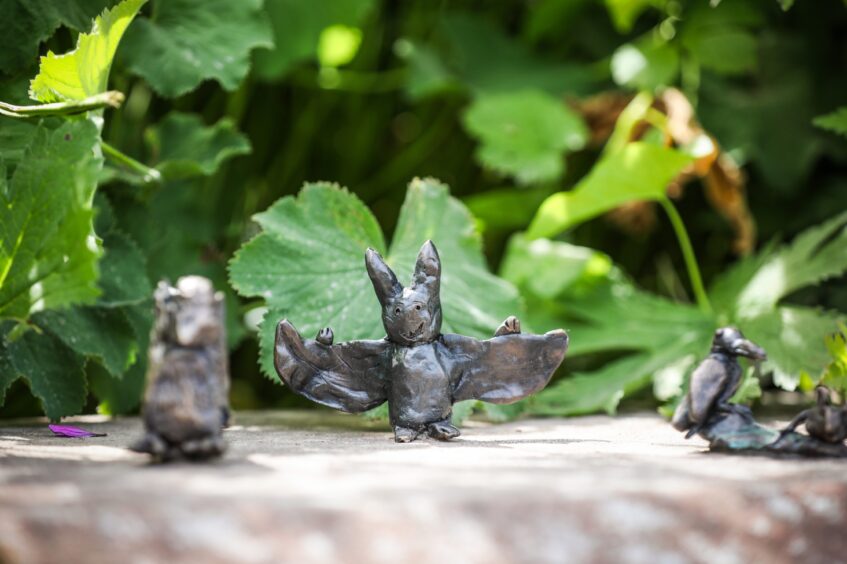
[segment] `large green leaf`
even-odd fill
[[[245,77],[249,69],[250,52],[255,48],[272,46],[270,27],[262,10],[262,0],[207,0],[200,2],[193,0],[155,0],[151,19],[140,20],[127,34],[125,51],[130,70],[146,79],[156,92],[165,96],[176,97],[193,89],[205,80],[216,79],[226,90],[234,90]]]
[[[541,91],[527,90],[502,94],[481,95],[473,101],[464,117],[465,128],[482,143],[476,154],[478,160],[487,168],[513,176],[522,184],[556,180],[564,170],[563,157],[566,151],[573,151],[582,148],[587,138],[587,129],[580,117],[561,101]]]
[[[235,156],[250,153],[250,141],[239,132],[231,121],[225,118],[211,126],[205,126],[199,115],[173,112],[147,131],[146,137],[156,158],[156,168],[168,179],[180,179],[198,176],[212,175],[224,161]]]
[[[265,9],[273,29],[274,47],[269,50],[257,50],[255,54],[255,66],[257,75],[267,80],[282,78],[293,65],[303,60],[315,57],[323,30],[335,25],[357,26],[373,6],[375,0],[334,0],[330,2],[305,2],[298,0],[265,0]]]
[[[0,290],[0,317],[26,318],[34,311],[90,300],[97,296],[97,260],[101,253],[98,243],[92,232],[92,202],[97,173],[103,161],[95,156],[94,149],[99,140],[96,127],[92,122],[85,120],[68,123],[53,131],[40,128],[6,188],[2,186],[6,174],[0,175]]]
[[[370,246],[384,255],[402,283],[408,283],[418,250],[425,240],[433,239],[442,258],[442,300],[444,312],[444,331],[477,336],[490,336],[504,317],[518,312],[519,305],[516,291],[511,285],[489,273],[481,252],[481,243],[470,215],[460,202],[450,197],[447,187],[433,180],[413,180],[409,187],[390,250],[386,255],[384,239],[376,220],[364,204],[345,190],[329,184],[308,184],[297,197],[285,197],[255,218],[264,231],[240,249],[230,264],[230,282],[242,296],[263,298],[270,308],[261,329],[262,367],[266,375],[273,375],[272,346],[275,324],[286,316],[307,336],[313,336],[320,327],[332,326],[338,341],[384,336],[380,310],[364,266],[364,251]]]
[[[802,233],[789,245],[769,254],[744,286],[740,289],[735,301],[736,315],[741,318],[754,316],[766,311],[770,311],[780,299],[801,288],[841,274],[847,269],[847,254],[844,249],[847,244],[847,211],[831,219]]]
[[[66,25],[78,31],[88,30],[94,17],[116,2],[112,0],[4,0],[0,6],[0,71],[8,73],[24,68],[36,59],[38,46],[43,41],[49,38],[60,25]]]
[[[608,155],[598,162],[587,176],[571,191],[554,194],[542,204],[528,230],[528,237],[533,238],[554,235],[625,203],[643,200],[656,200],[663,198],[668,184],[692,159],[688,156],[672,149],[640,142],[627,144],[621,151]]]
[[[783,306],[763,313],[755,317],[739,320],[737,324],[748,338],[764,348],[768,354],[768,360],[763,363],[764,370],[773,372],[774,383],[781,388],[789,390],[795,389],[800,379],[801,373],[818,374],[830,361],[824,337],[838,330],[838,322],[844,320],[843,315],[809,308]]]
[[[4,384],[22,377],[26,380],[33,395],[39,399],[48,418],[55,421],[61,417],[79,413],[83,408],[87,393],[83,359],[60,341],[48,333],[40,334],[33,330],[28,330],[14,339],[10,338],[10,330],[14,323],[0,324],[0,368],[4,369],[4,374],[0,379],[0,395]]]
[[[80,100],[106,90],[112,61],[122,36],[137,13],[146,0],[125,0],[111,10],[105,10],[95,21],[90,33],[79,35],[75,50],[63,55],[56,55],[51,52],[41,58],[39,73],[32,81],[30,87],[30,95],[33,99],[44,102]]]
[[[137,350],[136,335],[125,314],[120,309],[114,308],[89,306],[85,307],[77,306],[62,311],[50,310],[37,313],[33,317],[34,322],[44,331],[49,333],[83,357],[92,357],[98,360],[112,376],[119,377],[134,361]]]

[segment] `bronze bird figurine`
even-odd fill
[[[700,431],[714,414],[735,412],[750,416],[750,410],[745,406],[729,403],[741,383],[742,370],[737,358],[741,356],[757,361],[766,359],[766,354],[764,350],[745,338],[741,331],[732,327],[717,329],[714,335],[709,356],[700,363],[691,376],[688,392],[677,408],[672,419],[673,426],[680,431],[688,431],[685,438],[689,438]]]

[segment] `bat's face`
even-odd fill
[[[376,251],[369,249],[366,255],[366,265],[376,293],[382,307],[382,318],[389,340],[399,344],[408,346],[432,341],[439,336],[442,318],[440,300],[440,260],[435,246],[429,240],[422,248],[418,256],[411,287],[404,288],[391,270]]]
[[[188,276],[179,279],[175,288],[164,282],[160,282],[155,293],[157,314],[156,321],[156,330],[162,339],[175,345],[186,347],[194,347],[218,344],[223,335],[222,295],[215,292],[209,280],[198,276]]]

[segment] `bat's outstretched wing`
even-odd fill
[[[390,360],[390,344],[386,341],[353,341],[332,345],[326,345],[314,340],[303,339],[290,322],[282,320],[277,327],[274,351],[274,365],[281,379],[296,392],[320,404],[347,412],[362,412],[378,406],[387,400],[387,370]]]
[[[563,330],[555,330],[542,335],[522,334],[511,334],[499,336],[486,340],[481,340],[454,334],[443,334],[441,341],[446,348],[451,367],[451,382],[454,401],[474,399],[503,404],[515,402],[540,390],[547,384],[564,357],[568,346],[568,336]]]

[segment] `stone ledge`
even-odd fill
[[[356,418],[322,412],[239,413],[226,435],[231,450],[223,460],[212,464],[147,465],[146,458],[123,449],[142,431],[137,418],[108,421],[81,417],[87,428],[109,433],[109,437],[80,440],[53,438],[44,424],[0,423],[0,562],[452,562],[791,562],[836,562],[847,555],[847,460],[778,460],[707,453],[701,439],[686,440],[656,415],[526,420],[502,425],[470,424],[457,442],[394,444],[386,427]]]

